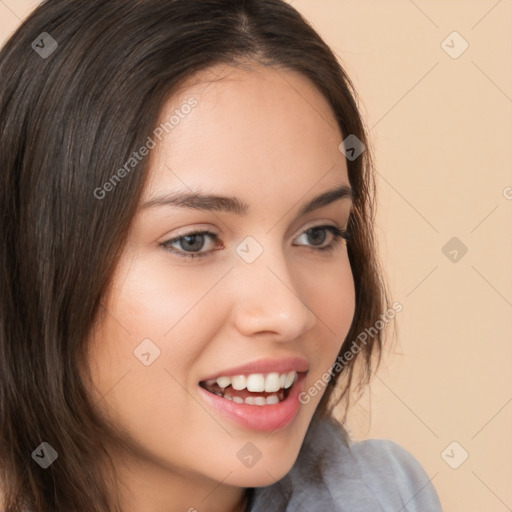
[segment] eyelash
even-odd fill
[[[201,253],[190,253],[177,250],[170,247],[174,243],[182,241],[186,236],[201,235],[207,235],[212,237],[214,241],[218,241],[218,235],[215,234],[208,231],[192,231],[161,243],[160,245],[166,250],[183,258],[186,260],[195,260],[206,257],[212,254],[214,251],[209,251]],[[332,233],[333,239],[329,245],[322,247],[308,246],[314,251],[324,253],[330,253],[344,240],[348,242],[351,238],[350,233],[346,230],[339,229],[338,227],[330,225],[321,225],[309,228],[299,235],[299,237],[311,231],[326,230]]]

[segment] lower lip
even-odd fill
[[[256,431],[274,431],[282,429],[288,426],[294,419],[301,405],[298,398],[304,387],[305,373],[300,373],[296,381],[290,390],[288,397],[284,400],[276,404],[260,406],[256,405],[240,404],[234,402],[223,398],[209,392],[200,386],[199,387],[201,397],[212,407],[231,420],[244,427]]]

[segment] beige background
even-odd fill
[[[437,0],[292,0],[292,4],[307,17],[338,55],[358,89],[376,152],[379,194],[378,233],[393,300],[403,303],[403,311],[397,315],[399,341],[393,353],[388,354],[369,391],[353,409],[349,426],[353,438],[380,437],[395,440],[418,458],[438,490],[445,512],[470,511],[503,512],[512,510],[512,204],[512,150],[512,30],[512,0],[441,1]],[[23,0],[0,0],[0,44],[39,2]],[[467,254],[446,252],[453,262],[441,250],[453,236],[467,247]],[[457,58],[451,58],[463,49],[464,39],[470,46]],[[460,465],[466,451],[470,456]]]

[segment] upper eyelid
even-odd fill
[[[168,238],[163,242],[174,242],[179,240],[184,237],[189,236],[196,234],[206,234],[207,236],[211,236],[215,238],[220,238],[220,234],[216,233],[209,228],[199,228],[191,229],[182,233],[176,235],[170,238]],[[341,227],[337,224],[326,224],[327,221],[318,221],[318,224],[312,224],[307,227],[301,229],[295,236],[299,236],[303,234],[307,231],[314,228],[320,228],[335,227],[341,230],[345,230],[349,227]]]

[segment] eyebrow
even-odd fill
[[[150,199],[142,205],[143,209],[161,206],[171,206],[209,211],[218,211],[236,214],[246,216],[249,212],[249,205],[238,198],[206,194],[202,194],[198,192],[192,192],[188,193],[178,193],[168,194]],[[317,196],[301,207],[299,217],[341,199],[353,199],[353,191],[348,185],[342,185],[334,189],[326,191]]]

